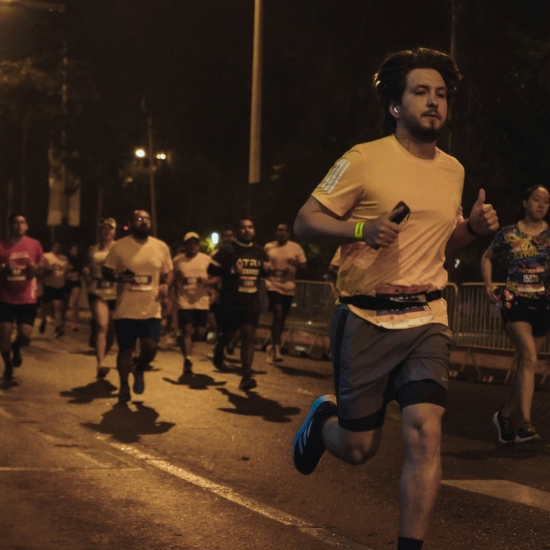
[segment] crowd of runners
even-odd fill
[[[49,252],[44,253],[41,243],[27,235],[28,225],[24,213],[14,213],[9,220],[9,237],[0,243],[0,319],[1,351],[4,364],[3,379],[13,381],[14,369],[22,365],[21,348],[29,343],[36,317],[40,314],[39,333],[44,334],[51,319],[54,338],[62,338],[67,324],[71,330],[79,330],[82,289],[86,289],[91,318],[90,345],[96,350],[96,378],[104,378],[110,371],[104,360],[116,339],[117,347],[117,370],[120,378],[119,401],[127,402],[131,399],[130,376],[133,376],[132,392],[142,394],[145,388],[144,374],[156,354],[162,329],[174,335],[183,355],[182,375],[193,375],[193,344],[210,334],[214,340],[213,365],[220,371],[224,370],[224,352],[234,349],[236,341],[240,342],[242,373],[239,389],[247,392],[257,386],[252,371],[256,330],[260,312],[260,279],[265,279],[273,321],[271,329],[272,339],[267,356],[269,361],[282,361],[280,345],[285,321],[293,300],[296,271],[306,267],[306,257],[301,247],[290,239],[290,226],[281,223],[276,227],[275,240],[262,247],[254,243],[255,231],[252,220],[240,219],[235,229],[224,230],[220,246],[208,254],[201,252],[200,235],[192,231],[184,234],[182,245],[172,254],[167,244],[151,235],[150,213],[137,209],[131,213],[128,235],[115,241],[117,222],[111,216],[98,222],[98,241],[82,255],[74,244],[65,255],[60,242],[53,243]]]
[[[482,234],[493,238],[480,263],[488,299],[499,303],[504,327],[520,358],[509,396],[493,418],[500,443],[533,443],[542,439],[530,419],[537,357],[550,328],[550,232],[546,220],[550,199],[547,187],[537,184],[528,189],[524,197],[525,218],[499,230],[498,216],[481,188],[467,218],[462,211],[464,167],[435,145],[448,117],[450,103],[461,77],[454,60],[445,53],[423,48],[392,53],[384,61],[373,79],[384,111],[384,138],[356,145],[338,159],[298,213],[294,226],[299,237],[310,243],[340,246],[340,253],[331,261],[330,274],[336,278],[336,303],[330,331],[336,393],[317,397],[292,444],[294,466],[304,475],[312,474],[325,452],[356,466],[375,456],[380,445],[387,403],[395,399],[400,404],[405,459],[399,484],[400,514],[397,550],[421,550],[441,479],[441,422],[447,403],[451,335],[443,292],[447,281],[444,261],[448,252],[469,244]],[[116,222],[110,217],[99,222],[99,240],[79,265],[78,250],[63,256],[58,243],[45,255],[39,242],[26,236],[28,222],[22,213],[10,216],[10,237],[0,244],[0,328],[5,381],[22,362],[21,348],[29,342],[37,311],[38,280],[43,284],[41,332],[49,309],[53,317],[55,337],[63,337],[66,307],[77,308],[80,280],[85,279],[92,314],[98,379],[108,374],[103,362],[115,335],[118,346],[119,402],[129,402],[132,392],[142,394],[145,388],[144,373],[157,352],[163,307],[177,318],[184,375],[192,375],[192,340],[204,337],[208,323],[215,327],[214,368],[224,370],[224,350],[240,337],[242,377],[238,388],[246,392],[256,387],[252,369],[255,334],[260,312],[259,281],[265,277],[273,318],[270,360],[280,360],[280,338],[292,299],[295,272],[307,262],[301,247],[289,240],[289,226],[279,224],[275,240],[264,247],[256,245],[253,221],[240,219],[234,233],[226,231],[222,245],[209,256],[199,251],[199,234],[189,231],[183,238],[183,249],[172,259],[168,245],[152,236],[149,212],[135,209],[130,217],[129,235],[114,241]],[[507,264],[507,279],[501,295],[493,282],[492,262],[500,256]],[[14,323],[18,332],[12,342]]]

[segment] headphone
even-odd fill
[[[394,107],[393,110],[397,115],[398,111],[397,107]]]

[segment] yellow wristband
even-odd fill
[[[360,221],[362,222],[357,222],[356,226],[355,227],[354,236],[356,240],[361,241],[363,240],[363,230],[364,222]]]

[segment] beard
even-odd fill
[[[132,226],[131,229],[131,235],[138,239],[146,239],[150,234],[150,228],[145,225],[141,225],[137,227]]]
[[[420,124],[417,120],[408,120],[402,119],[405,127],[411,135],[420,141],[424,143],[432,143],[436,141],[439,137],[445,125],[444,122],[437,128],[433,126],[429,127],[424,126]]]

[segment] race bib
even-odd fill
[[[135,291],[152,291],[152,275],[135,275],[132,282],[130,284],[130,290]]]
[[[272,277],[280,280],[285,278],[288,274],[288,269],[283,269],[285,270],[273,270],[272,273]]]
[[[245,293],[254,293],[258,292],[258,278],[255,276],[251,276],[241,275],[239,278],[239,284],[238,291]]]
[[[428,304],[422,306],[418,306],[402,309],[380,310],[376,310],[376,319],[379,325],[387,329],[404,329],[421,326],[433,321],[434,316]]]
[[[97,281],[97,288],[100,290],[105,290],[113,288],[115,284],[116,283],[102,279]]]
[[[188,277],[183,279],[183,288],[187,290],[190,290],[195,289],[198,283],[198,278],[196,277]]]
[[[26,279],[26,269],[24,268],[17,268],[11,267],[8,271],[6,279],[8,280],[6,281],[25,281]]]
[[[520,272],[513,273],[510,277],[510,280],[516,284],[516,288],[518,292],[529,293],[541,293],[545,291],[544,285],[541,279],[541,275],[537,272]]]

